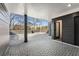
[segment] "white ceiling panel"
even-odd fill
[[[24,14],[24,4],[22,3],[7,3],[5,4],[9,12],[11,13]]]
[[[7,8],[9,11],[9,12],[14,13],[22,14],[26,13],[28,16],[32,16],[33,17],[45,19],[50,20],[53,18],[67,14],[72,13],[78,11],[79,11],[79,3],[71,3],[71,7],[67,7],[68,3],[24,3],[26,4],[22,3],[7,3],[5,4]],[[24,10],[24,8],[25,8],[25,9]]]

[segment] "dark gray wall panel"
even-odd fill
[[[62,17],[63,27],[63,42],[70,43],[70,44],[74,44],[74,17],[73,19],[72,15],[67,15]]]
[[[74,23],[75,29],[74,27],[75,33],[74,31],[75,35],[75,39],[74,37],[75,45],[78,45],[79,47],[79,16],[75,16],[77,17],[74,17]]]

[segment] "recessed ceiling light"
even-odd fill
[[[71,7],[71,4],[68,4],[67,7]]]

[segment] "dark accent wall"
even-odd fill
[[[56,39],[56,19],[52,19],[54,22],[54,39]]]
[[[74,44],[79,46],[79,16],[75,16],[77,17],[74,17],[74,25],[75,29],[74,27],[74,35],[75,33],[74,37],[75,36],[74,40]]]
[[[63,31],[62,30],[63,40],[62,41],[67,43],[74,44],[74,17],[73,19],[72,14],[64,16],[61,17],[62,21],[62,29]]]
[[[74,18],[75,16],[79,16],[79,12],[76,12],[74,13],[62,16],[52,19],[53,21],[54,19],[54,38],[56,41],[56,35],[55,37],[56,33],[56,25],[55,27],[56,23],[57,20],[62,20],[62,41],[70,44],[75,44],[75,36],[76,38],[75,33],[74,27],[75,28],[74,24],[75,26],[74,21],[75,19]],[[77,39],[78,39],[78,38],[77,37]]]

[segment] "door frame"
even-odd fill
[[[56,38],[60,38],[60,22],[56,22],[56,26],[57,26],[58,23],[58,28],[56,27]],[[57,35],[58,33],[58,37]],[[58,31],[58,32],[57,33],[57,31]]]
[[[60,39],[62,42],[63,36],[63,22],[61,18],[59,19],[55,19],[54,24],[54,39]],[[56,37],[56,22],[59,23],[59,38]],[[61,21],[61,22],[60,23],[60,21]]]

